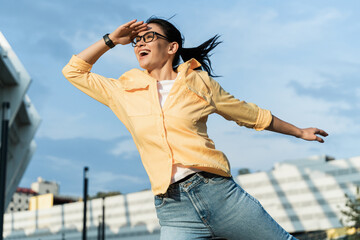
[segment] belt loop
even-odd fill
[[[208,181],[209,181],[207,176],[206,173],[207,172],[202,171],[200,172],[198,172],[199,177],[205,182],[203,183],[208,183]]]

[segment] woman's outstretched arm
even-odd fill
[[[271,124],[265,129],[267,130],[276,132],[280,133],[294,136],[309,141],[317,141],[322,143],[324,142],[323,138],[319,137],[318,135],[325,137],[328,135],[325,131],[317,128],[306,128],[302,129],[297,127],[278,118],[274,116],[273,117]]]
[[[133,20],[120,26],[113,32],[109,36],[109,37],[115,45],[120,44],[125,45],[130,43],[131,41],[138,33],[147,29],[147,24],[142,21],[137,22],[137,20]],[[110,49],[105,43],[103,38],[95,43],[78,54],[77,56],[88,63],[93,64],[106,52]]]

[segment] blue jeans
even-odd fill
[[[165,194],[155,196],[155,205],[157,214],[161,228],[161,240],[186,240],[197,239],[260,240],[292,240],[296,239],[284,230],[264,209],[259,202],[234,182],[233,178],[228,178],[204,172],[200,172],[183,181],[171,185]]]

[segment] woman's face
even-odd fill
[[[145,44],[144,39],[141,39],[134,48],[134,51],[138,61],[141,68],[151,71],[157,68],[161,68],[165,65],[167,61],[171,61],[171,64],[174,56],[169,50],[171,46],[169,41],[161,37],[155,36],[154,40]],[[148,26],[148,30],[139,33],[138,36],[142,36],[148,32],[155,32],[165,36],[163,31],[160,26],[156,24],[150,23]]]

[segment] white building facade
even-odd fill
[[[40,123],[40,118],[35,108],[26,94],[28,88],[31,81],[31,78],[22,64],[1,32],[0,33],[0,106],[4,102],[10,102],[9,134],[7,160],[5,198],[5,208],[6,208],[21,179],[36,148],[36,144],[33,139]],[[0,116],[2,116],[2,108],[0,108]]]
[[[273,170],[266,172],[261,172],[239,175],[237,179],[244,189],[260,200],[266,210],[288,231],[293,233],[319,231],[342,227],[340,223],[341,216],[340,209],[344,206],[346,199],[344,193],[354,197],[356,186],[360,184],[360,156],[348,159],[332,160],[325,156],[321,156],[293,161],[288,161],[276,164]],[[110,197],[88,201],[87,223],[88,227],[88,240],[97,240],[98,228],[102,218],[102,206],[105,205],[105,213],[106,239],[146,240],[159,239],[160,228],[156,215],[151,190],[129,194]],[[20,239],[39,240],[63,239],[70,240],[81,239],[83,214],[83,202],[77,202],[34,211],[6,214],[5,216],[4,235],[6,240],[15,240]]]
[[[351,197],[356,197],[357,187],[360,186],[360,157],[356,157],[348,159],[335,160],[326,156],[316,156],[308,158],[277,163],[272,171],[255,173],[238,176],[237,180],[244,189],[260,201],[263,206],[277,222],[281,225],[288,231],[292,233],[318,231],[342,227],[341,220],[343,217],[340,210],[344,208],[346,200],[345,193]]]
[[[113,196],[103,199],[95,199],[87,202],[87,240],[98,240],[98,227],[102,219],[103,203],[105,207],[105,233],[106,239],[145,240],[152,240],[159,239],[159,226],[153,202],[153,195],[151,191],[146,191],[124,195]],[[5,214],[4,221],[4,239],[9,240],[18,240],[22,239],[33,240],[77,240],[81,239],[83,223],[83,202],[78,202],[61,205],[58,205],[48,209]]]

